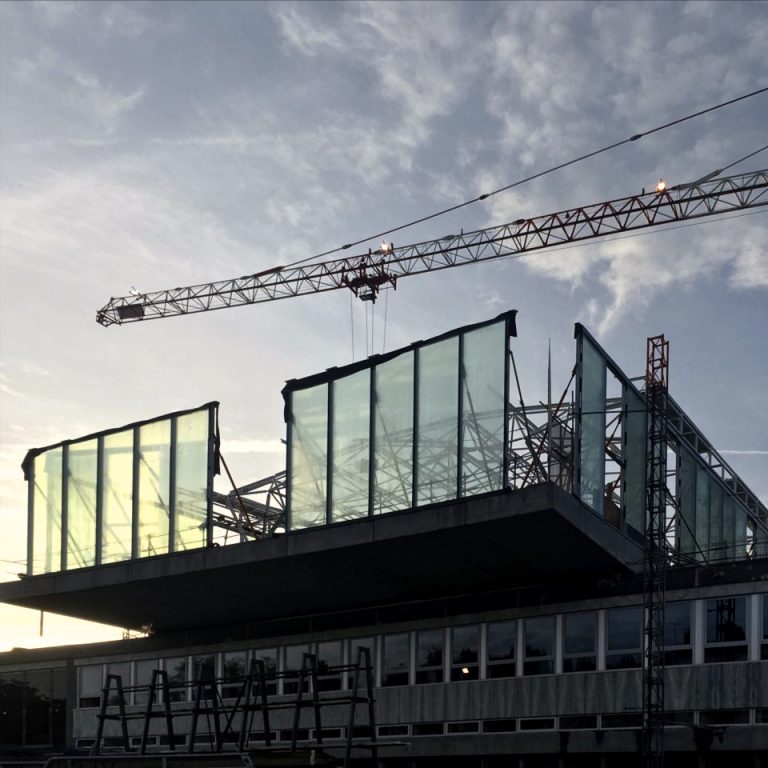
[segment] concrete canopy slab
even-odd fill
[[[639,572],[643,553],[638,545],[554,484],[543,484],[520,491],[501,492],[403,512],[288,533],[265,540],[168,555],[32,577],[0,585],[0,601],[124,627],[136,628],[151,625],[156,632],[322,613],[422,599],[476,593],[519,586],[566,581],[576,573],[583,577]]]

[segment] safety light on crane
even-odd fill
[[[664,181],[663,179],[660,179],[655,188],[656,188],[657,193],[662,194],[666,191],[667,187],[667,185]]]

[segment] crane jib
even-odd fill
[[[610,236],[625,232],[765,206],[768,202],[768,169],[755,172],[679,185],[654,192],[602,202],[496,226],[399,247],[388,244],[366,254],[292,267],[275,267],[239,278],[149,293],[138,293],[110,300],[97,314],[97,321],[105,326],[194,313],[277,300],[302,295],[346,288],[363,300],[374,301],[381,289],[389,285],[393,288],[401,277],[522,254],[574,242]]]

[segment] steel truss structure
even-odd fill
[[[660,192],[637,195],[524,219],[497,226],[400,247],[385,244],[381,249],[361,255],[292,267],[277,267],[238,278],[111,299],[97,314],[97,321],[104,326],[189,314],[277,300],[302,295],[348,288],[361,298],[374,301],[382,286],[389,284],[395,287],[400,277],[496,259],[521,255],[556,246],[667,224],[694,220],[709,216],[756,208],[768,204],[768,169],[708,181],[677,185]]]
[[[645,768],[664,768],[664,727],[665,711],[664,670],[664,651],[666,570],[668,560],[667,519],[667,495],[668,412],[667,405],[669,344],[663,336],[648,338],[645,394],[648,404],[648,435],[646,487],[646,538],[644,550],[644,639],[642,751]]]

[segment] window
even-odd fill
[[[639,607],[634,607],[611,609],[606,612],[606,669],[640,668],[642,664],[642,649],[643,609]]]
[[[692,664],[692,646],[691,623],[692,602],[669,602],[664,609],[664,662],[666,666]]]
[[[706,619],[707,625],[705,651],[705,663],[736,661],[742,661],[747,659],[747,643],[746,596],[707,600],[706,605]]]
[[[197,655],[192,657],[192,676],[191,680],[194,685],[194,691],[193,695],[196,699],[199,695],[204,698],[208,696],[212,695],[210,688],[216,677],[216,658],[214,654],[206,654],[204,655]]]
[[[236,698],[244,693],[244,683],[247,672],[247,653],[244,651],[223,653],[222,679],[223,677],[222,694],[222,698]],[[259,693],[255,689],[252,693]]]
[[[363,689],[366,685],[366,673],[365,665],[366,661],[365,656],[359,653],[359,648],[368,648],[371,667],[371,676],[372,682],[375,686],[375,671],[376,667],[375,654],[375,638],[361,638],[349,640],[349,662],[350,666],[358,664],[358,658],[361,664],[358,681],[358,689]],[[352,690],[354,686],[354,668],[348,674],[348,689]]]
[[[737,725],[741,724],[748,725],[750,721],[749,713],[749,709],[728,709],[726,710],[713,710],[701,711],[699,715],[699,724],[707,726],[724,725]]]
[[[165,660],[165,669],[167,673],[169,688],[170,702],[187,701],[187,657],[173,657]]]
[[[301,669],[304,662],[304,654],[309,652],[308,646],[304,645],[297,645],[295,646],[287,646],[284,650],[284,688],[283,693],[287,695],[298,693],[298,681]],[[303,692],[309,691],[309,674],[306,674],[303,684]],[[309,670],[308,663],[305,669]]]
[[[559,723],[560,729],[565,731],[569,730],[590,729],[597,729],[597,715],[576,715],[574,716],[561,716],[559,719]]]
[[[570,672],[591,671],[596,669],[596,612],[568,614],[564,616],[563,641],[563,672]]]
[[[400,634],[383,636],[383,653],[382,686],[392,686],[409,685],[409,661],[410,651],[409,634]]]
[[[524,675],[548,674],[554,672],[554,646],[555,624],[554,617],[538,617],[524,620],[524,645],[525,649],[524,664]]]
[[[602,715],[601,722],[602,728],[609,729],[615,728],[626,729],[642,728],[643,716],[641,713],[622,713],[620,714],[606,714]]]
[[[275,648],[268,648],[266,649],[257,649],[254,651],[253,658],[258,661],[262,661],[264,665],[264,671],[266,683],[266,691],[267,695],[275,695],[277,691],[278,650]],[[261,695],[261,690],[255,689],[255,695]]]
[[[451,654],[452,652],[451,680],[455,681],[462,680],[478,680],[480,630],[479,626],[469,626],[467,627],[454,627],[452,631]]]
[[[768,592],[762,597],[762,628],[761,651],[761,659],[768,660]]]
[[[342,664],[342,641],[318,643],[317,651],[318,691],[340,690],[342,685],[342,678],[340,668]]]
[[[119,663],[111,663],[107,665],[107,675],[113,675],[120,677],[120,684],[123,691],[131,685],[130,676],[130,662],[121,662]],[[109,685],[108,700],[108,704],[111,706],[119,705],[119,699],[117,681],[114,680],[108,681]],[[123,703],[126,705],[130,704],[129,695],[125,693]]]
[[[78,707],[99,707],[101,699],[103,680],[103,668],[101,665],[79,667],[79,686]]]
[[[416,684],[433,683],[443,683],[444,632],[441,628],[436,630],[425,630],[417,633],[417,651]]]
[[[487,649],[488,653],[486,674],[486,678],[514,677],[516,673],[515,668],[515,650],[517,625],[515,621],[489,623],[487,627]]]
[[[134,704],[144,706],[148,703],[149,689],[152,682],[154,670],[160,669],[160,662],[156,659],[150,659],[148,660],[141,660],[134,663],[134,697]],[[158,701],[159,692],[162,690],[162,679],[158,676],[157,683],[157,691],[154,697],[153,701]]]

